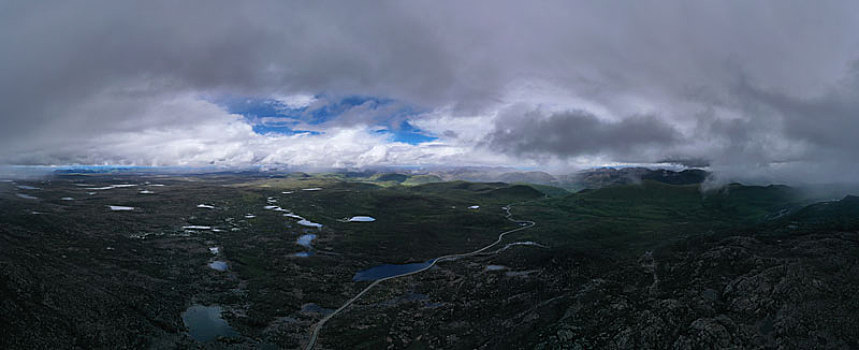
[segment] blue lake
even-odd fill
[[[193,305],[181,314],[184,324],[189,330],[191,337],[198,341],[204,342],[213,340],[220,336],[229,337],[234,337],[239,335],[225,320],[221,318],[221,306],[211,306]]]
[[[353,281],[370,281],[405,274],[423,269],[432,264],[434,259],[422,263],[400,264],[389,264],[381,265],[357,272],[353,277]]]

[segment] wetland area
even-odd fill
[[[0,273],[3,302],[3,331],[13,335],[0,341],[3,348],[88,348],[381,349],[563,348],[567,346],[586,348],[673,347],[702,343],[728,347],[810,346],[824,344],[855,347],[857,275],[859,201],[852,197],[821,203],[797,200],[790,188],[733,185],[729,190],[704,196],[696,186],[649,182],[576,192],[501,183],[442,182],[411,186],[379,184],[334,176],[292,174],[280,176],[213,174],[199,175],[63,174],[40,179],[0,181]],[[815,311],[829,306],[844,310],[837,322]],[[808,336],[784,336],[802,327]],[[784,251],[804,252],[790,259]]]

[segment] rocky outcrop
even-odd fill
[[[538,349],[577,349],[598,348],[619,349],[664,348],[677,349],[736,349],[759,348],[797,349],[814,348],[851,349],[859,346],[859,278],[859,233],[832,232],[791,237],[760,239],[747,236],[731,237],[693,249],[669,253],[644,254],[635,264],[612,275],[581,284],[563,318],[547,328]],[[635,269],[659,277],[660,286],[657,290],[645,279],[638,281],[630,277]]]

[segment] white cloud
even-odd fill
[[[283,104],[287,107],[293,109],[298,109],[308,107],[317,101],[316,97],[310,94],[294,94],[292,95],[276,95],[272,96],[272,99],[279,102]]]
[[[859,45],[856,2],[805,3],[780,1],[697,3],[663,1],[634,3],[546,1],[542,6],[512,2],[467,2],[426,1],[381,3],[371,7],[349,2],[331,6],[314,2],[207,3],[181,2],[162,6],[157,0],[135,5],[114,1],[94,2],[85,8],[75,3],[38,4],[31,1],[3,7],[0,17],[0,124],[0,163],[37,164],[273,165],[282,164],[319,167],[417,164],[534,166],[560,170],[616,162],[649,162],[663,156],[706,158],[720,168],[777,173],[789,168],[783,164],[802,164],[828,178],[832,174],[857,175],[856,124]],[[318,131],[320,135],[257,135],[248,123],[198,96],[245,96],[274,99],[288,108],[311,108],[354,94],[396,101],[381,106],[371,101],[332,120],[296,123],[294,129]],[[399,144],[369,128],[391,127],[388,119],[393,114],[440,138],[422,145]],[[569,123],[574,111],[593,116],[589,124]],[[524,141],[517,134],[503,139],[505,129],[535,131]],[[426,113],[400,112],[404,105]],[[650,131],[655,137],[642,139],[637,132]],[[278,120],[262,119],[266,125],[283,125]]]
[[[273,133],[258,135],[243,116],[228,113],[218,105],[190,94],[171,97],[159,96],[144,100],[122,98],[121,94],[110,93],[111,99],[100,98],[80,106],[74,117],[58,120],[71,132],[63,135],[53,133],[41,135],[43,142],[22,145],[1,154],[12,162],[25,163],[35,157],[43,164],[105,164],[159,166],[216,166],[235,167],[258,166],[281,166],[313,168],[364,167],[375,166],[460,164],[485,163],[486,156],[478,157],[469,145],[450,146],[442,142],[414,145],[389,141],[390,135],[374,132],[375,127],[364,124],[327,128],[320,134],[301,133],[292,135]],[[122,112],[122,123],[87,131],[88,125],[111,114]],[[52,147],[38,148],[26,148],[47,143]],[[16,154],[25,155],[16,160]]]

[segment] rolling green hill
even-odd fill
[[[551,198],[522,206],[523,216],[532,217],[542,225],[537,230],[540,237],[550,237],[555,244],[567,246],[618,248],[645,245],[657,245],[667,239],[673,239],[753,225],[783,210],[796,207],[801,203],[798,197],[791,189],[781,186],[760,187],[732,185],[715,192],[701,192],[698,185],[672,185],[654,181],[645,180],[641,184],[612,186],[591,190],[585,190],[559,198]]]

